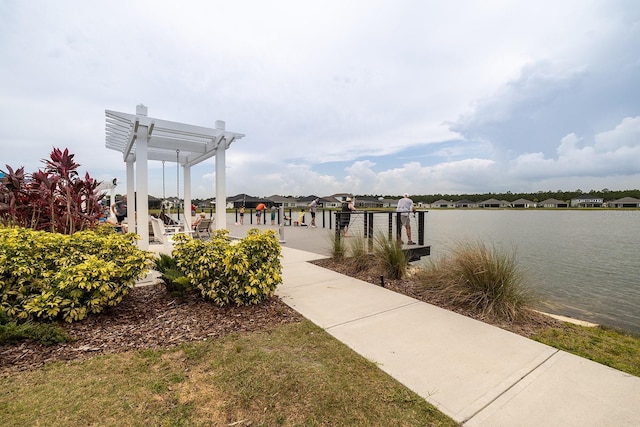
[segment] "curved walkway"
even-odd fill
[[[311,238],[315,241],[326,229],[292,230],[287,226],[283,248],[283,284],[277,288],[277,295],[287,304],[352,349],[375,363],[383,370],[464,426],[598,426],[640,426],[640,378],[622,372],[455,313],[315,265],[307,261],[324,257],[324,254],[295,249]]]

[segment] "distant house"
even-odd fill
[[[430,206],[432,208],[451,208],[455,207],[455,205],[452,201],[448,201],[443,199],[441,199],[431,203]]]
[[[504,208],[508,207],[510,203],[506,201],[502,201],[492,198],[493,199],[488,199],[479,203],[478,206],[484,208]]]
[[[248,209],[254,209],[257,205],[261,203],[269,204],[272,202],[266,198],[260,198],[252,196],[245,194],[238,194],[238,195],[227,198],[227,206],[232,206],[232,208],[239,208],[243,206]]]
[[[358,209],[366,209],[383,208],[383,202],[375,198],[367,197],[359,197],[355,199],[354,206]]]
[[[288,197],[277,195],[271,195],[273,196],[269,196],[269,198],[274,204],[278,206],[282,206],[286,208],[290,208],[298,206],[297,205],[296,199],[292,198],[293,197]]]
[[[478,203],[470,200],[464,199],[455,202],[455,207],[458,208],[473,208],[478,207]]]
[[[321,199],[323,202],[323,207],[326,208],[337,208],[341,207],[342,203],[342,201],[332,196],[326,196]]]
[[[534,208],[538,205],[534,202],[523,198],[521,198],[512,202],[511,205],[514,208]]]
[[[331,197],[332,197],[339,201],[340,203],[344,202],[347,198],[353,198],[353,195],[349,193],[337,193],[330,196]]]
[[[631,197],[625,197],[620,199],[608,202],[608,207],[617,208],[636,208],[640,207],[640,199],[635,198]]]
[[[539,203],[540,206],[546,208],[566,208],[570,206],[567,202],[553,198],[549,198]]]
[[[381,201],[383,209],[384,208],[395,208],[397,207],[398,199],[385,198]]]
[[[587,207],[591,208],[598,207],[602,207],[604,202],[604,198],[594,196],[587,194],[582,195],[575,198],[571,199],[571,207]]]

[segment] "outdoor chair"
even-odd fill
[[[212,219],[208,219],[204,218],[197,224],[194,230],[196,239],[197,238],[202,239],[206,237],[206,238],[210,238],[211,236],[211,231]]]
[[[166,230],[163,221],[158,218],[151,217],[151,221],[154,237],[154,239],[166,246],[171,246],[173,242],[173,237],[175,233],[169,232]]]

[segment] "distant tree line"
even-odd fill
[[[431,203],[441,199],[450,201],[469,200],[475,202],[480,202],[491,198],[502,200],[513,201],[522,198],[536,202],[540,202],[547,199],[552,198],[564,201],[568,201],[581,195],[588,194],[597,197],[601,197],[606,201],[619,199],[625,197],[634,197],[640,199],[640,189],[628,190],[610,190],[605,188],[601,190],[597,190],[583,191],[581,188],[574,191],[565,191],[561,190],[553,191],[540,191],[533,193],[514,193],[510,191],[503,193],[496,193],[490,192],[486,193],[466,194],[444,194],[440,193],[434,194],[412,194],[411,197],[414,202]],[[399,199],[403,195],[382,195],[362,194],[353,196],[356,198],[361,198],[378,199],[382,198],[389,199]],[[212,207],[211,203],[212,199],[197,199],[192,199],[192,203],[199,207],[207,206],[207,210]],[[159,207],[161,200],[157,198]],[[288,196],[286,197],[301,198],[294,196]]]
[[[493,192],[473,194],[428,194],[422,195],[412,194],[411,197],[414,202],[432,203],[441,199],[450,201],[467,200],[475,202],[480,202],[492,198],[500,200],[514,201],[521,198],[537,202],[552,198],[565,201],[568,201],[584,194],[588,194],[595,197],[602,197],[605,201],[619,199],[625,197],[632,197],[640,199],[640,189],[628,190],[610,190],[605,188],[601,190],[596,190],[584,191],[580,189],[573,191],[540,191],[533,193],[514,193],[510,191],[503,193],[493,193]],[[377,198],[381,197],[393,199],[403,197],[396,195],[364,195],[355,197]]]

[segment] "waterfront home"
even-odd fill
[[[289,197],[277,195],[273,195],[268,197],[268,199],[272,201],[275,205],[279,206],[283,206],[285,208],[293,208],[297,206],[298,206],[296,199],[292,197]]]
[[[640,199],[632,197],[625,197],[620,199],[619,199],[608,202],[608,207],[617,208],[640,208]]]
[[[259,198],[255,197],[245,194],[239,194],[227,198],[227,207],[231,206],[233,208],[239,208],[243,206],[248,209],[254,209],[259,203],[269,204],[270,200],[263,198]]]
[[[575,198],[571,199],[571,207],[587,207],[591,208],[598,207],[602,207],[604,202],[603,198],[595,196],[588,194],[583,194]]]
[[[478,203],[467,199],[463,199],[455,202],[455,207],[458,208],[476,208],[478,207]]]
[[[430,204],[431,209],[432,208],[451,208],[455,207],[455,205],[452,201],[448,201],[443,199],[440,199]]]
[[[553,198],[549,198],[539,203],[539,206],[546,208],[565,208],[569,207],[569,204],[565,201],[560,200]]]
[[[322,198],[323,204],[323,208],[340,208],[342,204],[342,201],[338,199],[333,196],[326,196]]]
[[[382,208],[384,204],[382,203],[384,202],[376,198],[368,197],[360,197],[355,199],[355,204],[356,209],[365,209]]]
[[[397,207],[398,199],[384,198],[381,201],[383,209],[384,208],[395,208]],[[420,202],[419,204],[418,202],[418,206],[421,206]]]
[[[502,201],[493,198],[485,200],[479,203],[479,207],[486,208],[504,208],[509,207],[510,203],[510,202],[502,200]]]
[[[514,208],[534,208],[538,206],[535,202],[522,198],[512,201],[511,206]]]

